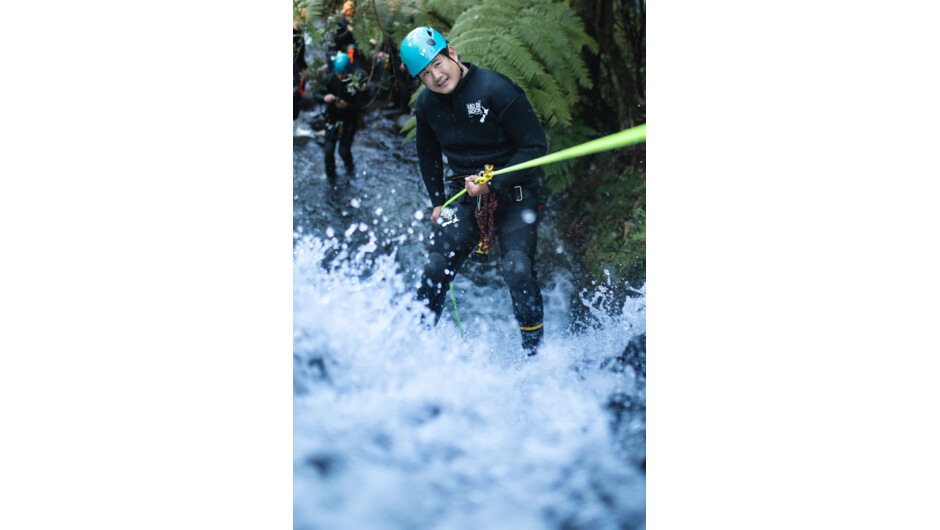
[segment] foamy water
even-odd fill
[[[608,285],[596,285],[590,292],[576,293],[571,254],[554,234],[551,206],[539,229],[539,253],[536,259],[545,306],[545,340],[537,357],[525,357],[508,293],[494,260],[486,264],[467,262],[454,282],[462,334],[449,296],[439,325],[428,330],[419,323],[424,308],[414,300],[415,286],[426,256],[429,201],[418,173],[413,142],[403,145],[389,119],[370,114],[352,146],[358,173],[346,190],[332,190],[322,171],[322,149],[313,141],[298,139],[294,145],[295,233],[294,280],[294,524],[296,529],[476,529],[616,529],[645,527],[645,369],[617,360],[631,340],[645,333],[645,291],[621,303],[613,302]],[[585,308],[590,326],[571,326],[574,304]]]
[[[423,308],[414,302],[413,291],[390,255],[370,261],[368,274],[355,258],[335,260],[335,268],[322,266],[343,238],[325,242],[311,236],[297,243],[294,279],[294,433],[294,526],[299,529],[430,528],[452,529],[642,528],[645,515],[645,475],[638,462],[646,453],[624,451],[624,424],[614,430],[609,403],[614,394],[645,403],[645,387],[632,370],[616,372],[600,365],[621,353],[630,338],[645,331],[645,296],[629,299],[621,316],[607,317],[599,327],[574,336],[564,332],[568,317],[559,304],[546,303],[546,341],[537,358],[524,357],[504,286],[459,297],[465,335],[462,339],[452,314],[431,331],[423,328],[418,320]],[[645,415],[627,420],[626,432],[643,437]],[[569,293],[545,292],[547,302],[566,298]]]

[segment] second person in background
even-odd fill
[[[327,181],[334,186],[346,186],[355,175],[355,168],[351,148],[359,116],[367,101],[365,93],[352,87],[345,81],[351,70],[350,58],[344,53],[337,53],[333,60],[334,70],[328,74],[314,96],[315,100],[326,105],[326,122],[324,138],[324,162]],[[337,145],[339,154],[345,165],[347,179],[341,183],[337,181],[335,158],[334,151]]]

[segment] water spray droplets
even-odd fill
[[[537,217],[535,212],[530,209],[524,209],[521,215],[523,221],[528,224],[531,224],[535,223]]]

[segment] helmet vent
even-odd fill
[[[435,46],[436,43],[435,42],[433,39],[428,39],[427,42],[428,45],[431,46]]]

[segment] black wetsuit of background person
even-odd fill
[[[441,206],[446,200],[443,177],[442,152],[456,175],[476,174],[490,163],[497,170],[547,154],[547,140],[533,109],[521,88],[501,74],[464,62],[468,70],[451,94],[439,94],[426,89],[419,95],[415,109],[417,125],[416,140],[421,172],[433,207]],[[489,184],[490,193],[496,196],[498,203],[494,216],[494,234],[498,237],[502,274],[510,291],[514,313],[523,336],[523,346],[532,354],[542,337],[543,301],[534,266],[538,220],[542,212],[540,170],[531,168],[495,176]],[[418,298],[425,301],[437,320],[441,315],[449,285],[480,239],[480,232],[474,214],[480,198],[464,194],[441,211],[441,222],[433,226],[427,263],[418,291]],[[464,179],[450,182],[451,196],[464,188]]]
[[[303,73],[308,69],[308,65],[305,59],[305,42],[302,31],[295,25],[293,33],[293,120],[297,120],[301,110],[308,110],[313,107],[314,102],[308,98],[304,97],[304,86]]]
[[[354,176],[355,170],[351,147],[356,130],[359,115],[368,101],[365,90],[352,91],[336,72],[331,72],[327,76],[314,96],[315,101],[326,104],[326,128],[324,138],[324,154],[325,170],[328,181],[332,184],[337,184],[334,151],[339,140],[339,145],[338,151],[345,164],[348,180]],[[338,108],[335,103],[327,103],[323,100],[329,93],[348,104],[345,108]]]
[[[332,58],[337,53],[347,53],[350,45],[354,46],[354,52],[351,61],[353,68],[365,70],[365,59],[362,53],[357,47],[350,23],[344,18],[340,18],[337,22],[331,45],[329,45],[326,51],[326,63],[328,66],[328,72],[333,72],[333,66]]]

